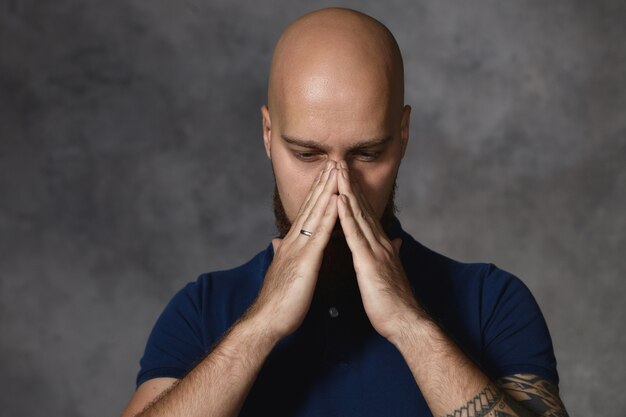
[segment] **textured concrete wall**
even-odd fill
[[[273,233],[270,167],[263,154],[259,114],[272,46],[283,26],[304,12],[328,4],[300,1],[168,1],[0,0],[0,359],[2,415],[117,415],[129,399],[143,346],[155,318],[174,291],[204,271],[238,265],[264,247]],[[562,395],[573,415],[622,416],[626,405],[626,338],[622,322],[626,314],[626,85],[626,3],[622,1],[399,1],[342,2],[378,17],[396,34],[406,59],[407,101],[413,105],[412,138],[401,172],[399,198],[405,228],[430,247],[461,260],[491,261],[519,275],[535,293],[552,331],[562,379]]]

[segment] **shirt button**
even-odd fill
[[[335,318],[337,318],[339,314],[339,312],[337,308],[333,307],[331,307],[328,312],[329,312],[330,317]]]

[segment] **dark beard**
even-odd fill
[[[316,292],[316,296],[326,299],[337,300],[342,299],[360,303],[360,297],[351,252],[341,230],[340,233],[333,233],[325,250],[323,259],[319,274]],[[276,225],[281,238],[285,236],[290,229],[292,225],[286,214],[275,182],[273,201],[273,206]],[[394,184],[380,221],[383,228],[387,232],[394,219],[397,209],[395,202],[397,183],[394,179]],[[342,229],[337,218],[336,229]]]
[[[291,227],[291,222],[288,218],[281,200],[277,186],[275,182],[273,197],[273,209],[275,217],[275,223],[281,239],[287,234]],[[392,223],[398,210],[395,204],[395,197],[397,186],[397,180],[394,178],[394,183],[388,200],[380,220],[384,230],[387,231],[389,227]],[[339,236],[335,235],[331,237],[331,241],[339,237],[345,241],[343,234],[339,234]],[[337,224],[339,224],[339,219],[337,219]]]

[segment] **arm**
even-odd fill
[[[313,296],[324,251],[337,218],[337,184],[334,163],[330,164],[319,174],[289,232],[283,240],[277,239],[273,241],[275,256],[267,272],[260,293],[251,307],[202,361],[180,381],[176,382],[166,379],[145,383],[138,389],[123,417],[135,416],[136,410],[143,410],[139,416],[234,416],[239,412],[265,360],[277,342],[300,326],[308,310]],[[300,233],[301,229],[316,231],[311,237]]]
[[[416,316],[407,327],[390,340],[399,350],[407,362],[417,383],[435,416],[454,417],[458,416],[527,417],[567,417],[567,413],[559,397],[557,388],[546,380],[534,375],[513,375],[499,380],[494,383],[481,371],[435,323],[427,318]]]
[[[424,311],[414,297],[398,256],[401,241],[397,239],[392,242],[386,236],[375,214],[357,183],[351,181],[346,162],[342,161],[338,183],[340,194],[338,212],[347,242],[352,252],[358,283],[366,314],[375,329],[401,352],[434,416],[471,417],[491,416],[496,417],[567,416],[557,395],[545,396],[545,391],[539,401],[525,401],[523,396],[531,391],[530,384],[509,379],[502,383],[502,387],[494,384],[462,351]],[[551,405],[547,408],[537,406],[541,403]]]
[[[124,415],[129,417],[148,403],[152,403],[139,414],[139,416],[180,416],[211,415],[230,416],[238,413],[263,363],[277,341],[277,337],[270,333],[266,322],[259,318],[250,317],[242,319],[232,327],[207,357],[203,360],[184,378],[179,381],[161,378],[149,381],[142,385],[133,399],[137,398],[134,405],[132,400]],[[161,393],[158,389],[165,389]]]
[[[542,378],[535,375],[527,374],[515,374],[496,381],[496,383],[512,401],[516,401],[527,409],[534,411],[536,415],[548,417],[568,417],[568,414],[559,396],[559,392],[558,387]]]

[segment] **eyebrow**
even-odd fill
[[[290,144],[306,148],[317,149],[327,151],[329,147],[313,140],[295,137],[293,136],[282,134],[281,136],[284,141]],[[348,151],[374,147],[386,144],[392,140],[392,135],[379,138],[373,138],[360,141],[357,143],[350,146]]]

